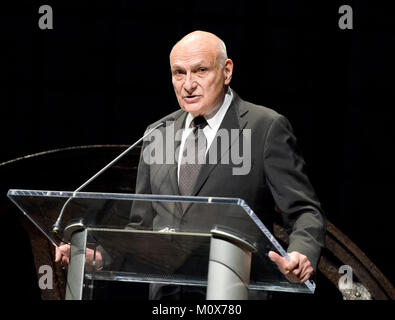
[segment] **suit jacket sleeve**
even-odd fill
[[[133,203],[130,215],[130,221],[126,228],[139,229],[148,229],[152,228],[153,212],[151,202],[135,200]],[[144,151],[149,141],[145,141],[141,149],[136,181],[136,185],[135,194],[152,194],[150,183],[150,171],[149,166],[144,160]],[[150,129],[149,126],[145,132]]]
[[[285,226],[290,233],[289,240],[288,252],[297,251],[307,256],[311,263],[314,270],[316,270],[321,250],[324,245],[326,221],[318,199],[310,182],[305,171],[305,163],[297,147],[296,140],[291,125],[285,117],[279,116],[273,120],[266,136],[264,150],[264,164],[267,181],[275,202],[280,210]]]

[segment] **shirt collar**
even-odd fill
[[[225,95],[223,102],[218,106],[209,112],[209,114],[204,116],[210,128],[213,129],[219,126],[222,121],[223,118],[230,105],[233,98],[233,93],[230,87],[229,87],[227,92]],[[185,128],[189,128],[192,121],[194,117],[192,116],[189,112],[185,121]]]

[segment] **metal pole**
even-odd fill
[[[67,276],[66,295],[65,300],[82,300],[83,292],[84,273],[85,265],[85,257],[87,237],[87,231],[85,228],[83,229],[74,230],[71,235],[70,262],[68,268]]]
[[[208,275],[208,283],[206,297],[207,300],[244,300],[248,299],[248,287],[250,278],[251,260],[252,253],[256,250],[254,246],[234,234],[225,231],[214,229],[212,235],[210,246],[210,253]]]

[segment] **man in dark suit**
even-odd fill
[[[291,126],[287,119],[273,110],[244,101],[229,86],[232,78],[233,62],[227,56],[225,44],[216,36],[208,32],[196,31],[187,35],[174,46],[170,55],[170,61],[173,87],[181,109],[151,125],[148,129],[153,128],[165,119],[173,118],[171,134],[167,126],[157,129],[164,138],[175,142],[168,144],[159,139],[153,144],[151,137],[144,143],[139,164],[136,188],[136,194],[151,194],[241,198],[250,206],[267,227],[271,228],[275,215],[281,214],[285,225],[290,230],[288,251],[290,262],[274,252],[269,252],[270,259],[276,263],[280,271],[292,282],[305,282],[316,271],[321,249],[324,245],[325,218],[317,198],[306,174],[304,161],[298,150]],[[183,207],[170,202],[161,204],[135,201],[131,214],[129,227],[159,230],[181,230],[191,226],[199,230],[209,229],[217,215],[196,204]],[[151,161],[151,151],[159,142],[162,152],[174,160],[169,163]],[[245,152],[242,167],[221,161],[241,152]],[[228,134],[229,143],[225,148],[219,145],[219,134],[233,131],[238,134]],[[192,150],[194,160],[203,160],[204,164],[192,164],[185,160],[185,151]],[[57,260],[63,259],[58,249]],[[212,154],[215,161],[210,161]]]
[[[176,96],[181,109],[149,126],[151,129],[168,117],[174,119],[174,133],[181,133],[178,138],[174,135],[175,144],[168,150],[161,139],[163,153],[175,155],[175,163],[155,163],[149,159],[150,152],[143,152],[150,148],[148,140],[144,145],[139,164],[136,188],[136,193],[147,194],[182,195],[217,197],[234,197],[244,199],[264,223],[270,228],[275,214],[280,213],[286,226],[290,231],[288,252],[290,257],[289,263],[275,252],[270,252],[269,256],[278,266],[281,272],[292,282],[305,282],[317,267],[321,249],[324,245],[325,218],[313,189],[305,172],[305,163],[298,150],[291,126],[287,119],[273,110],[243,101],[229,86],[232,77],[233,61],[227,58],[225,44],[216,36],[208,32],[196,31],[187,35],[174,46],[170,55],[172,81]],[[198,225],[201,230],[205,228],[205,220],[211,215],[204,215],[198,205],[193,205],[186,209],[162,205],[152,208],[136,205],[132,211],[130,227],[147,227],[159,230],[167,228],[182,230],[181,225]],[[235,174],[235,166],[221,163],[222,158],[230,155],[232,147],[240,151],[240,140],[230,138],[230,148],[218,148],[217,139],[219,132],[235,130],[251,132],[248,137],[251,150],[246,157],[249,163],[243,164],[245,170],[240,174]],[[188,144],[188,137],[193,131],[194,119],[201,119],[205,124],[198,129],[203,131],[205,164],[198,166],[197,171],[192,168],[184,168],[183,153]],[[207,160],[214,153],[217,157],[216,163],[211,163]],[[166,128],[160,128],[161,133],[166,136]],[[176,221],[170,218],[178,215],[182,217]]]

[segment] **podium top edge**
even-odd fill
[[[152,201],[156,200],[163,201],[199,202],[214,203],[219,204],[223,203],[225,204],[246,205],[245,200],[238,198],[214,197],[190,196],[168,195],[146,194],[116,193],[88,192],[61,191],[55,190],[39,190],[17,189],[9,189],[7,193],[7,197],[43,197],[66,198],[77,198],[98,199],[121,200],[148,200]]]

